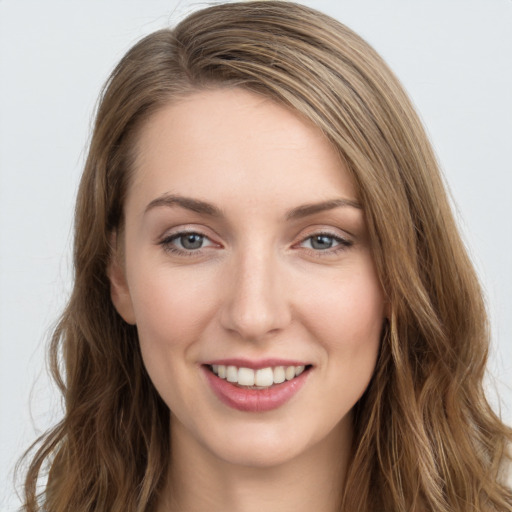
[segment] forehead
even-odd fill
[[[137,141],[135,170],[127,201],[137,199],[147,203],[162,193],[177,193],[222,202],[235,195],[242,195],[247,203],[278,199],[286,207],[293,207],[293,201],[325,200],[341,194],[350,199],[356,199],[355,187],[337,152],[320,130],[283,106],[267,98],[241,89],[233,88],[196,92],[178,101],[169,104],[154,114],[142,128]]]

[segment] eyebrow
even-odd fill
[[[173,194],[165,194],[151,201],[147,206],[144,213],[147,213],[148,211],[157,207],[168,207],[179,206],[197,213],[215,217],[221,217],[222,213],[220,209],[210,203],[200,200]]]
[[[222,211],[217,207],[210,203],[201,200],[174,194],[165,194],[149,202],[144,213],[146,213],[150,210],[159,207],[169,207],[178,206],[191,211],[213,217],[223,217]],[[358,209],[362,209],[361,205],[356,201],[342,198],[338,198],[321,202],[302,205],[294,208],[286,213],[286,220],[295,220],[325,211],[341,207],[350,207]]]
[[[288,212],[286,216],[287,220],[295,220],[309,216],[318,213],[341,207],[350,207],[358,209],[362,209],[361,205],[356,201],[342,198],[324,201],[324,202],[308,204],[297,207]]]

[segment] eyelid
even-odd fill
[[[202,241],[207,241],[207,244],[200,248],[211,246],[216,244],[207,236],[193,231],[188,232],[181,232],[171,235],[164,240],[171,242],[177,241],[177,240],[181,242],[181,238],[192,235],[196,235],[201,238]],[[189,251],[188,250],[196,252],[197,250],[183,248],[183,250]]]
[[[336,235],[337,236],[327,233],[316,233],[314,234],[309,236],[303,239],[300,243],[300,244],[304,244],[305,242],[314,238],[320,237],[324,237],[333,239],[337,244],[338,245],[351,245],[351,242],[347,240],[346,239]]]
[[[206,248],[222,248],[222,244],[216,241],[214,236],[208,234],[209,230],[203,228],[196,225],[180,225],[167,231],[156,240],[156,244],[162,246],[165,252],[186,256],[200,256]],[[197,249],[191,249],[181,248],[173,244],[173,242],[181,237],[192,234],[197,234],[210,242],[208,245]]]
[[[294,243],[292,247],[302,249],[317,257],[326,257],[331,256],[348,249],[354,245],[354,240],[349,236],[340,233],[341,230],[334,228],[328,228],[320,226],[312,226],[303,232],[297,237],[298,241]],[[337,244],[333,247],[322,249],[315,249],[311,247],[304,247],[303,245],[306,241],[319,236],[323,236],[331,238],[337,241]]]
[[[354,235],[346,230],[332,226],[328,226],[319,224],[314,224],[316,225],[311,225],[301,230],[299,234],[296,236],[296,240],[301,241],[314,236],[320,236],[322,235],[331,237],[353,243]]]
[[[217,234],[213,230],[202,225],[196,224],[179,224],[179,225],[168,227],[161,234],[157,236],[156,241],[157,244],[163,240],[182,235],[191,234],[197,234],[214,241],[219,238]]]

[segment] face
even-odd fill
[[[135,171],[126,200],[122,256],[110,265],[113,301],[124,320],[137,325],[144,362],[154,385],[170,409],[172,440],[198,446],[212,457],[239,464],[261,466],[283,463],[343,436],[349,443],[352,408],[369,384],[376,362],[384,316],[384,297],[374,267],[365,222],[353,182],[334,150],[318,130],[271,100],[237,89],[197,92],[158,111],[143,128],[138,141]]]

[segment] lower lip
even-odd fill
[[[211,388],[219,400],[230,407],[245,412],[265,412],[279,408],[287,402],[301,389],[310,373],[309,369],[293,379],[262,390],[242,388],[216,376],[212,371],[206,367],[202,367]]]

